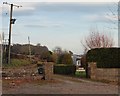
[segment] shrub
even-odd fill
[[[93,49],[89,51],[88,50],[87,57],[87,62],[97,62],[97,67],[100,68],[120,68],[120,48],[96,48],[94,49]]]
[[[57,64],[73,64],[73,60],[72,59],[71,54],[70,54],[66,52],[64,53],[63,53],[59,55],[57,60]]]
[[[61,64],[57,64],[55,65],[54,66],[54,73],[57,74],[69,75],[73,74],[74,75],[76,71],[76,66],[74,65]]]

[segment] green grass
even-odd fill
[[[80,71],[76,71],[75,73],[75,77],[86,78],[86,72],[85,71],[81,71],[80,73]]]
[[[11,63],[9,64],[3,64],[3,67],[17,67],[24,66],[32,63],[28,60],[20,59],[11,59]]]

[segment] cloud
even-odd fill
[[[87,1],[89,0],[83,0],[85,1],[81,0],[6,0],[6,2],[118,2],[120,0],[91,0]]]
[[[113,16],[107,16],[107,14],[100,14],[102,15],[96,14],[88,14],[90,15],[86,15],[82,18],[84,18],[90,22],[105,22],[103,23],[110,21],[110,20],[114,22],[117,22],[117,18],[116,18]]]
[[[84,13],[88,12],[86,13],[97,12],[103,12],[103,9],[106,7],[107,3],[95,3],[97,2],[92,3],[88,2],[90,3],[79,3],[81,2],[77,3],[73,2],[73,3],[68,2],[64,2],[60,3],[59,1],[59,3],[55,2],[56,3],[40,3],[33,7],[37,8],[35,9],[37,10],[49,12],[59,12],[63,11],[72,12],[80,12]],[[111,2],[110,4],[112,4]]]
[[[42,25],[34,25],[30,24],[32,25],[24,25],[24,27],[35,28],[43,28],[48,26]]]
[[[56,17],[58,13],[62,14],[66,16],[69,16],[67,15],[69,12],[73,14],[77,14],[78,13],[82,15],[85,20],[87,20],[91,22],[105,22],[112,17],[108,17],[104,15],[110,10],[106,8],[107,4],[108,3],[100,3],[94,2],[90,3],[92,2],[87,3],[79,2],[80,3],[72,2],[73,3],[69,2],[58,2],[60,3],[56,2],[26,2],[27,3],[23,2],[19,2],[21,3],[15,2],[17,3],[13,3],[17,5],[22,5],[22,7],[18,8],[14,8],[13,16],[26,16],[27,18],[31,18],[35,20],[35,17],[37,17],[44,19],[44,20],[43,21],[50,21],[45,18],[45,20],[44,18],[45,16],[50,19],[51,19],[51,14],[55,15]],[[62,24],[54,22],[43,22],[42,23],[41,25],[37,25],[36,22],[35,25],[26,25],[28,26],[24,25],[27,27],[35,27],[39,28],[52,27],[61,27]],[[7,7],[5,7],[5,5],[3,6],[7,9],[4,10],[9,10],[7,5],[6,5]],[[111,6],[114,4],[110,3],[109,2],[109,6]],[[52,18],[54,17],[53,15]],[[34,17],[32,17],[33,15]],[[34,22],[36,21],[32,21]]]
[[[16,8],[15,7],[14,14],[17,16],[26,16],[24,15],[28,16],[35,15],[33,14],[39,11],[40,12],[71,12],[75,13],[73,12],[88,13],[93,13],[97,12],[95,13],[100,12],[98,13],[103,12],[103,10],[107,4],[108,3],[94,3],[96,2],[92,3],[88,2],[90,3],[79,3],[81,2],[77,3],[73,2],[72,3],[68,2],[58,2],[60,3],[56,2],[33,2],[35,3],[31,2],[23,2],[21,3],[14,3],[17,5],[21,5],[24,7]],[[111,2],[110,4],[112,4]]]
[[[20,3],[16,2],[18,3],[13,3],[14,5],[23,6],[18,8],[17,7],[13,7],[13,15],[18,16],[27,16],[32,15],[35,10],[35,7],[37,3],[24,3],[26,2],[22,3],[24,2]],[[0,15],[3,15],[5,12],[9,14],[10,9],[10,5],[9,5],[3,4],[5,5],[1,5],[0,8],[1,6],[0,11]]]
[[[24,25],[24,27],[35,28],[45,28],[56,27],[54,28],[62,27],[62,25],[60,24],[56,24],[50,23],[52,24],[48,23],[50,24],[34,24]]]
[[[88,21],[93,22],[101,22],[106,21],[105,17],[103,16],[101,16],[97,14],[91,14],[93,15],[89,14],[91,15],[85,15],[84,18],[86,18]]]
[[[0,5],[0,16],[2,13],[2,7]]]

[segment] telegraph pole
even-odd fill
[[[29,49],[29,59],[31,62],[31,53],[30,42],[30,37],[28,35],[28,39]]]
[[[12,24],[11,23],[13,10],[13,4],[11,4],[10,13],[10,19],[9,23],[10,21],[9,28],[9,33],[8,46],[8,54],[7,57],[8,55],[7,59],[7,63],[10,64],[10,57],[11,45],[11,36]]]
[[[3,42],[2,38],[2,34],[0,34],[0,66],[1,68],[2,66],[2,53],[3,51],[2,48],[3,50],[2,45],[2,40]],[[1,71],[1,69],[0,67],[0,71]]]
[[[12,24],[14,24],[16,20],[17,19],[12,19],[13,10],[13,6],[17,7],[18,8],[23,6],[13,5],[15,4],[10,4],[6,2],[3,2],[3,4],[6,4],[10,5],[10,19],[9,23],[10,21],[9,26],[9,35],[8,44],[7,57],[7,62],[9,65],[11,60],[10,59],[11,45],[11,38]]]
[[[118,47],[120,47],[120,0],[118,3]]]

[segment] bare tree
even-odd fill
[[[84,46],[85,52],[88,50],[95,48],[100,48],[104,47],[102,48],[111,47],[115,44],[114,43],[113,38],[107,35],[108,34],[101,33],[97,30],[93,29],[94,30],[91,30],[88,36],[87,35],[87,39],[86,37],[85,40],[84,44],[82,42],[83,47]]]
[[[57,54],[61,54],[62,52],[62,48],[58,46],[56,46],[53,50],[53,52]]]
[[[108,4],[108,8],[109,12],[105,14],[107,15],[106,16],[109,22],[107,23],[110,24],[111,22],[112,26],[112,27],[107,26],[109,27],[105,26],[110,29],[116,29],[114,30],[118,29],[118,22],[120,18],[119,13],[120,13],[120,0],[119,1],[119,2],[113,2],[113,6],[109,6]]]

